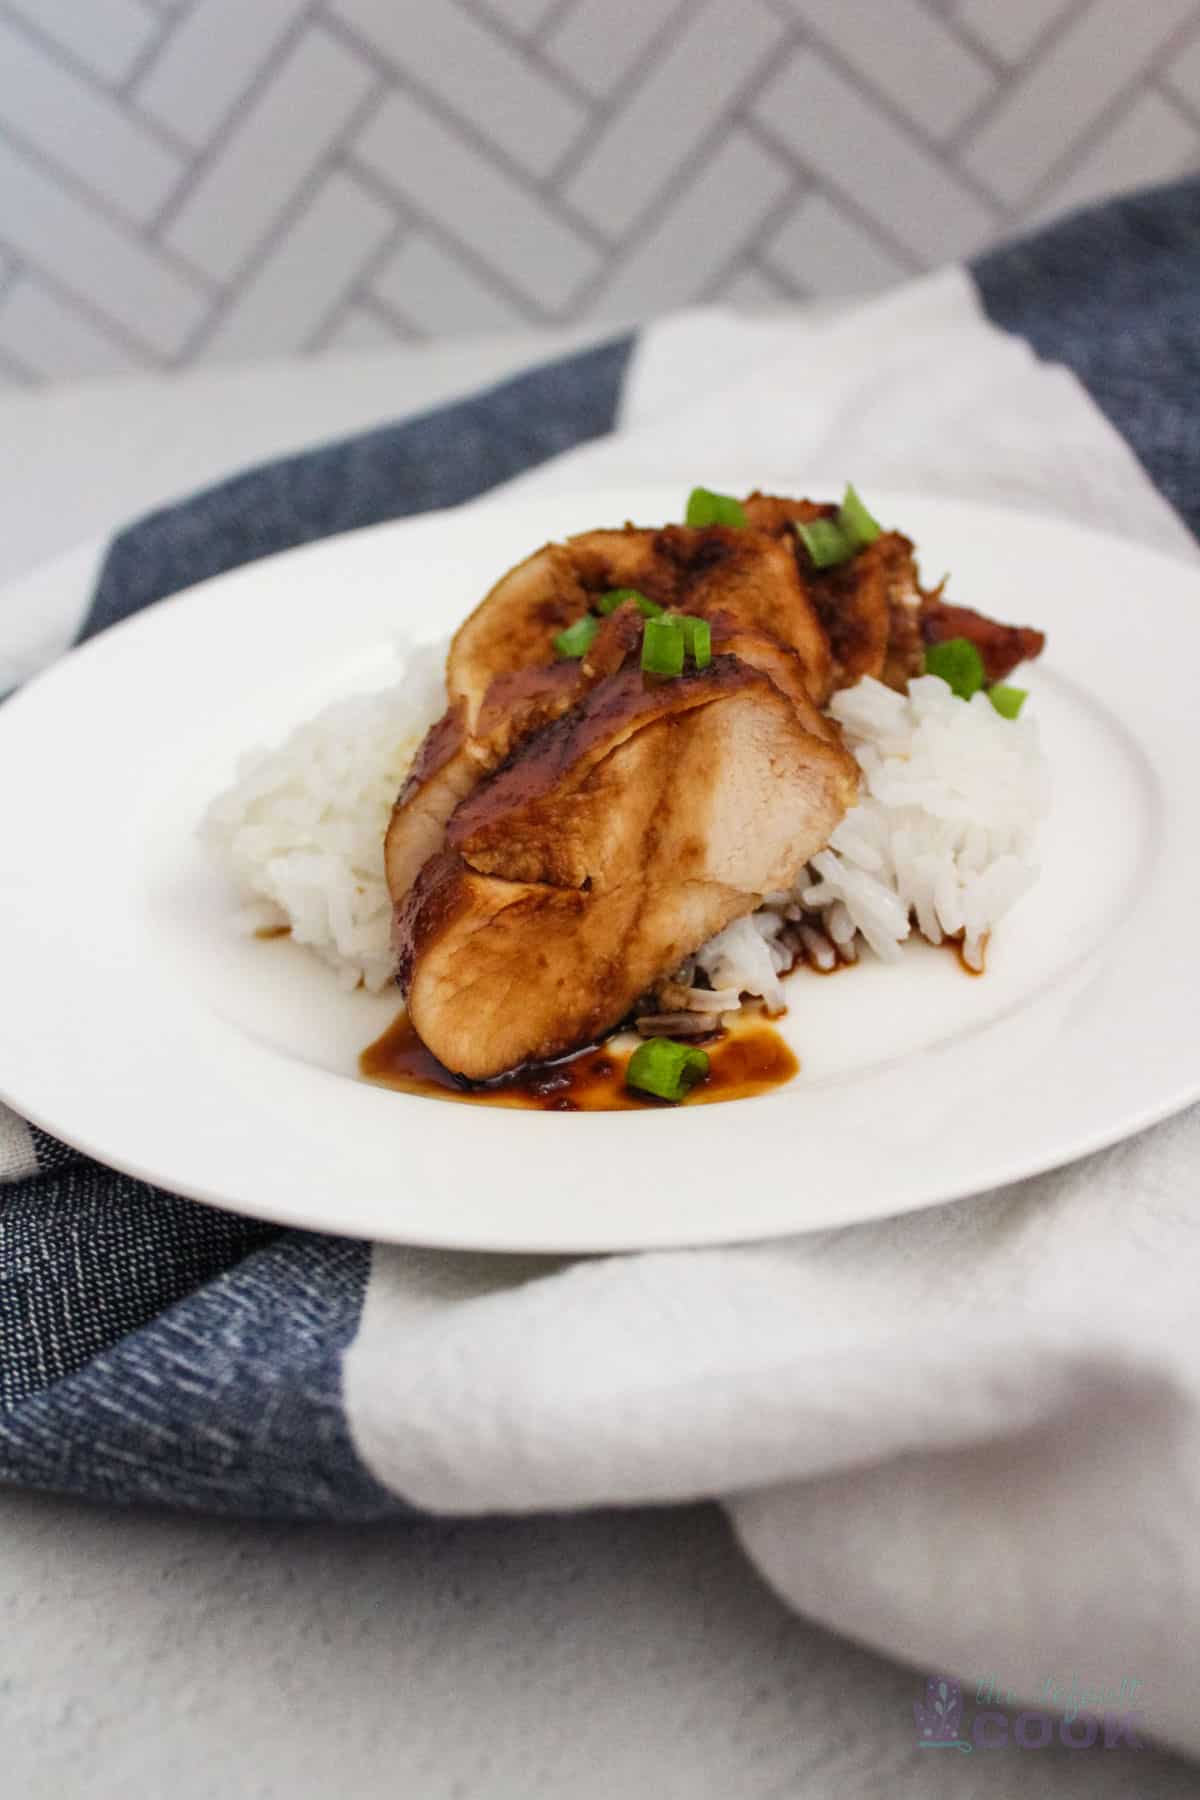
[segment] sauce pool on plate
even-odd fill
[[[358,1067],[367,1080],[402,1091],[447,1101],[547,1111],[595,1111],[659,1109],[665,1104],[625,1087],[625,1070],[635,1042],[630,1035],[628,1048],[620,1048],[617,1038],[551,1064],[529,1065],[511,1075],[483,1083],[472,1083],[448,1071],[423,1044],[403,1011],[386,1031],[361,1054]],[[724,1032],[704,1045],[711,1063],[707,1077],[690,1091],[683,1105],[713,1103],[765,1093],[788,1082],[799,1070],[799,1062],[778,1032],[760,1019]]]
[[[668,1104],[626,1087],[625,1069],[638,1040],[630,1033],[618,1033],[604,1043],[553,1063],[528,1065],[507,1076],[477,1083],[454,1075],[422,1044],[403,1009],[384,1033],[364,1050],[359,1059],[360,1072],[366,1080],[401,1091],[446,1101],[543,1111],[598,1111],[655,1109]],[[688,1093],[682,1105],[708,1104],[760,1095],[788,1083],[799,1071],[799,1062],[781,1035],[759,1015],[752,1015],[700,1042],[710,1058],[709,1074]],[[966,963],[961,935],[943,940],[965,973],[976,979],[984,972]],[[856,965],[838,962],[833,970],[822,970],[800,960],[792,969],[825,975]]]

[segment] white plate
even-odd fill
[[[364,531],[259,562],[154,608],[69,656],[0,711],[0,1093],[17,1111],[94,1156],[173,1190],[270,1219],[386,1240],[501,1250],[587,1251],[758,1239],[913,1209],[1033,1173],[1133,1133],[1200,1095],[1199,792],[1194,765],[1196,669],[1200,669],[1200,577],[1194,569],[1120,541],[1007,510],[873,493],[875,510],[915,536],[927,576],[952,568],[955,598],[1049,631],[1049,650],[1028,679],[1056,785],[1038,885],[996,932],[985,979],[969,980],[946,953],[913,946],[898,967],[865,963],[832,981],[797,973],[784,1030],[804,1065],[797,1081],[761,1099],[671,1112],[559,1115],[449,1105],[372,1087],[356,1077],[356,1056],[397,1011],[394,998],[341,993],[329,974],[296,945],[239,940],[232,928],[233,903],[196,842],[196,822],[247,746],[275,739],[331,698],[386,682],[394,668],[389,636],[400,625],[434,639],[460,618],[502,569],[548,537],[630,517],[650,522],[676,515],[685,480],[670,488],[507,500]]]

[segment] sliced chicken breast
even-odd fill
[[[426,860],[440,847],[445,826],[454,809],[483,777],[499,766],[525,736],[566,713],[597,681],[618,669],[640,639],[642,620],[635,606],[625,605],[605,620],[588,655],[495,675],[474,710],[473,728],[467,729],[468,701],[459,695],[425,737],[394,806],[385,839],[385,872],[394,902],[407,889]]]
[[[544,547],[505,575],[455,635],[447,661],[448,713],[432,730],[393,809],[384,851],[392,894],[401,893],[440,842],[440,831],[453,809],[483,775],[496,768],[522,736],[564,713],[596,681],[616,669],[641,639],[642,615],[629,602],[606,620],[585,658],[554,661],[553,637],[587,613],[601,594],[619,588],[634,588],[663,607],[714,617],[775,637],[814,700],[822,703],[830,690],[830,657],[825,633],[802,588],[791,547],[766,533],[680,527],[652,529],[627,528],[597,531]]]
[[[967,638],[980,651],[986,680],[990,683],[1004,680],[1021,662],[1036,658],[1045,646],[1045,634],[1033,628],[1003,624],[968,608],[946,603],[938,596],[930,595],[922,608],[920,622],[923,643],[933,644],[957,637]]]
[[[923,647],[917,622],[921,598],[912,543],[898,533],[887,532],[846,562],[822,570],[814,567],[795,532],[794,525],[837,516],[835,506],[755,492],[743,504],[750,524],[791,542],[800,577],[830,642],[834,686],[841,689],[869,675],[900,688],[922,668]]]
[[[497,675],[553,659],[553,637],[585,615],[601,593],[621,588],[634,588],[660,605],[705,616],[719,608],[752,628],[768,631],[796,651],[805,664],[813,699],[823,705],[830,688],[830,657],[825,634],[801,583],[791,549],[767,532],[673,526],[652,530],[628,526],[622,529],[594,531],[543,548],[504,576],[454,636],[446,666],[449,696],[467,701],[469,728],[488,688]]]
[[[1044,635],[1030,628],[1005,625],[968,608],[946,604],[938,591],[922,590],[912,542],[897,532],[886,532],[845,563],[826,569],[814,568],[795,533],[795,523],[836,516],[836,506],[754,492],[743,503],[748,522],[755,529],[793,540],[800,577],[831,644],[834,686],[848,686],[869,674],[902,692],[908,681],[923,671],[925,645],[956,636],[966,637],[980,650],[988,682],[1002,680],[1020,661],[1035,658],[1044,647]]]
[[[603,1035],[625,1016],[636,1000],[725,924],[760,905],[763,894],[791,885],[803,863],[823,845],[856,794],[857,766],[833,736],[810,731],[801,708],[763,671],[731,654],[717,654],[708,668],[666,682],[648,682],[634,666],[602,679],[569,714],[534,734],[458,807],[447,828],[445,848],[427,862],[396,908],[399,972],[413,1024],[425,1043],[452,1071],[483,1080],[526,1062],[551,1059]]]

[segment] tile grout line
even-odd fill
[[[552,85],[558,87],[564,96],[589,110],[595,103],[585,88],[565,69],[560,67],[543,54],[540,46],[533,37],[523,37],[507,22],[486,11],[480,0],[453,0],[459,10],[497,38]]]
[[[824,35],[818,27],[811,27],[806,20],[801,28],[808,47],[827,60],[859,94],[867,97],[873,107],[883,111],[908,134],[914,135],[923,147],[941,163],[958,175],[963,174],[955,160],[946,156],[946,151],[963,128],[961,123],[945,136],[938,137],[925,125],[920,117],[911,114],[893,100],[884,81],[877,83],[859,70],[833,39]],[[979,103],[980,108],[994,97],[990,92]]]
[[[120,82],[110,83],[59,39],[46,32],[25,14],[17,11],[0,0],[0,19],[29,43],[50,62],[108,99],[120,98],[125,76]],[[146,14],[157,25],[156,38],[171,28],[171,21],[160,15]],[[148,128],[152,135],[157,135],[157,127],[151,124]]]
[[[749,101],[771,78],[775,56],[786,51],[786,38],[772,51],[764,53],[758,66],[748,75],[722,111],[698,137],[684,163],[670,172],[657,190],[614,242],[611,254],[593,293],[593,300],[615,273],[627,263],[682,193],[689,187],[707,164],[711,162],[718,147],[716,139],[728,136],[730,126],[739,124]]]
[[[163,50],[176,35],[183,22],[182,18],[166,14],[156,14],[158,29],[149,45],[134,61],[131,69],[113,91],[128,110],[132,110],[131,104],[135,90],[149,70],[159,58]],[[138,115],[146,119],[148,129],[152,127],[162,131],[163,127],[149,115]]]
[[[436,212],[423,208],[409,196],[390,186],[387,180],[371,167],[357,160],[350,150],[345,166],[366,187],[387,204],[407,211],[413,223],[448,249],[453,256],[475,272],[481,283],[499,299],[516,308],[522,318],[536,325],[551,323],[556,315],[543,307],[512,283],[477,251],[447,227]]]
[[[805,34],[802,46],[830,65],[873,110],[883,115],[906,137],[915,139],[919,146],[957,186],[963,189],[990,213],[994,214],[1004,205],[982,183],[960,164],[953,154],[948,155],[950,139],[938,139],[921,123],[892,100],[885,88],[865,80],[838,48],[821,38]]]
[[[540,177],[532,173],[492,140],[471,120],[460,114],[438,94],[425,86],[408,69],[381,54],[375,61],[381,64],[394,90],[420,105],[458,138],[469,145],[486,161],[544,205],[551,204],[560,215],[560,220],[596,250],[607,249],[607,240],[547,185],[553,176]],[[332,31],[360,55],[371,55],[370,44],[339,20],[329,20]]]
[[[172,129],[163,125],[143,109],[136,96],[122,98],[122,111],[136,124],[144,127],[158,138],[162,146],[175,152],[184,164],[189,167],[198,153],[197,147],[182,137]],[[187,170],[181,170],[181,175]]]
[[[122,209],[120,204],[29,139],[6,119],[0,117],[0,138],[11,146],[19,156],[77,199],[84,206],[132,241],[140,241],[144,234],[144,224],[135,215]],[[211,290],[215,284],[212,279],[170,248],[163,247],[163,260],[174,265],[178,273],[194,281],[205,290]]]
[[[702,303],[732,279],[740,266],[749,267],[755,259],[764,256],[764,240],[777,233],[798,203],[811,189],[811,184],[794,164],[789,167],[792,177],[787,191],[768,211],[750,234],[739,242],[738,246],[720,266],[714,276],[696,295]]]
[[[793,298],[803,300],[813,298],[812,291],[797,281],[793,274],[772,260],[769,251],[764,251],[758,262],[751,262],[748,267],[761,270],[774,282],[784,287],[788,295]]]
[[[1069,4],[1039,34],[1020,60],[1009,67],[1006,81],[993,96],[987,97],[980,105],[946,140],[946,149],[957,159],[1011,94],[1030,66],[1058,43],[1093,4],[1093,0],[1070,0]]]
[[[418,344],[433,341],[392,303],[373,293],[367,292],[353,297],[354,303],[376,315],[400,335],[402,341],[411,344]]]
[[[802,160],[793,156],[788,164],[793,178],[788,193],[769,213],[752,236],[746,242],[744,258],[748,263],[767,254],[768,239],[776,236],[788,217],[804,199],[819,192],[817,176]],[[769,154],[773,154],[768,146],[760,142],[760,147]],[[741,128],[753,137],[746,123]]]
[[[0,136],[18,151],[19,155],[54,180],[56,184],[74,193],[91,209],[130,236],[141,236],[142,223],[136,216],[125,210],[107,194],[92,185],[82,176],[32,141],[6,118],[0,117]]]
[[[179,22],[193,11],[200,0],[160,0],[136,0],[139,5],[154,16],[167,19],[173,22]]]
[[[360,133],[385,98],[386,84],[379,76],[355,109],[329,148],[327,156],[313,167],[268,225],[230,279],[224,292],[197,326],[175,360],[177,365],[190,360],[209,343],[222,322],[228,317],[256,276],[339,165],[339,158],[352,136]]]
[[[1200,104],[1183,95],[1159,72],[1155,78],[1147,84],[1147,92],[1153,93],[1177,111],[1191,126],[1200,131]]]
[[[582,283],[572,304],[571,318],[578,318],[596,303],[621,269],[631,261],[683,194],[703,176],[726,142],[730,141],[730,125],[735,125],[753,141],[754,134],[746,130],[745,110],[773,75],[773,52],[763,56],[761,65],[749,75],[724,112],[698,139],[686,163],[669,175],[634,223],[622,234],[607,265],[602,269],[589,289]],[[794,154],[782,158],[785,167],[794,174],[802,172]]]
[[[62,72],[79,81],[99,98],[113,103],[122,116],[129,115],[129,109],[124,103],[124,82],[110,85],[82,60],[57,40],[44,33],[24,15],[11,10],[0,1],[0,20],[35,49],[39,55]],[[158,142],[159,146],[181,157],[191,154],[190,149],[182,144],[177,135],[161,127],[156,120],[145,118],[139,114],[131,121]],[[161,31],[157,35],[160,39],[167,32]]]
[[[27,161],[86,205],[131,244],[145,249],[144,231],[136,220],[121,212],[103,195],[98,193],[14,131],[0,119],[0,142],[7,142]],[[203,297],[215,293],[219,284],[169,246],[153,245],[154,251],[173,272],[193,283]]]
[[[463,118],[397,64],[389,63],[387,73],[393,90],[419,105],[461,141],[544,208],[552,207],[559,223],[573,231],[585,245],[600,253],[608,252],[611,242],[547,184],[547,179],[532,175],[485,135],[469,120]],[[351,47],[359,47],[351,36],[348,40]]]
[[[548,8],[530,35],[532,41],[542,46],[547,38],[552,35],[567,16],[575,10],[580,0],[551,0]]]
[[[1109,131],[1112,125],[1136,100],[1140,92],[1149,90],[1161,76],[1162,67],[1195,30],[1197,20],[1194,16],[1182,24],[1164,43],[1146,68],[1119,88],[1092,122],[1042,174],[1024,196],[1020,204],[1021,217],[1038,208],[1043,199],[1052,195],[1053,189]]]
[[[297,47],[304,35],[319,19],[320,0],[310,0],[251,74],[248,84],[239,93],[206,143],[197,148],[189,168],[184,172],[180,182],[144,229],[146,237],[156,245],[166,247],[165,235],[228,143],[249,115],[257,101]]]
[[[556,191],[570,181],[603,136],[613,120],[613,109],[607,101],[592,99],[593,115],[576,140],[547,174],[546,180]],[[642,55],[622,90],[622,107],[638,94],[664,60],[678,23],[689,8],[691,0],[681,0],[643,47]]]
[[[19,258],[21,274],[46,288],[65,305],[81,314],[102,335],[112,338],[118,346],[125,349],[141,366],[156,369],[167,366],[167,357],[134,331],[95,303],[91,296],[38,263],[25,258]]]
[[[419,329],[385,301],[368,292],[355,296],[355,304],[373,316],[377,316],[394,328],[403,328],[405,335],[405,341],[414,342],[425,341]]]
[[[0,4],[0,18],[35,48],[39,54],[62,71],[79,80],[100,97],[120,104],[119,112],[130,116],[130,110],[124,102],[123,92],[124,78],[121,83],[110,85],[82,60],[55,39],[44,33],[26,17]],[[174,133],[140,114],[132,115],[132,122],[158,143],[160,147],[184,159],[193,152]]]
[[[305,341],[302,352],[319,352],[322,337],[330,334],[339,319],[362,292],[369,289],[369,284],[396,251],[411,228],[408,218],[395,216],[381,243],[364,261],[349,286],[344,289]]]
[[[784,155],[801,172],[806,173],[813,186],[813,192],[836,197],[837,206],[848,215],[865,235],[879,242],[889,255],[899,261],[913,274],[923,273],[931,266],[929,262],[861,206],[857,199],[824,173],[813,170],[776,136],[773,128],[759,118],[746,120],[745,129],[778,155]]]
[[[934,20],[937,28],[983,62],[998,80],[1004,79],[1010,72],[1010,67],[996,52],[972,35],[963,25],[957,13],[949,6],[944,12],[930,7],[929,0],[915,0]]]

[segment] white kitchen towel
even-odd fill
[[[1064,366],[1040,360],[1027,342],[990,322],[968,272],[951,267],[829,318],[747,318],[720,311],[692,312],[661,321],[640,333],[623,392],[618,434],[584,446],[518,478],[507,490],[564,492],[602,482],[655,481],[691,470],[710,487],[762,469],[764,488],[808,474],[832,483],[850,476],[856,484],[998,502],[1088,523],[1185,556],[1196,556],[1196,541],[1078,379]]]

